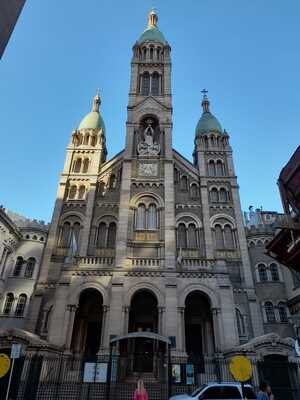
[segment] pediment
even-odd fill
[[[130,107],[128,107],[137,111],[141,111],[141,110],[145,113],[155,113],[159,110],[166,111],[170,111],[171,109],[165,105],[156,98],[151,96],[145,98],[138,103],[134,106]]]

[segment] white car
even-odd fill
[[[235,382],[227,383],[211,383],[205,384],[196,389],[191,395],[183,394],[173,396],[168,400],[221,400],[225,399],[229,400],[240,400],[244,399],[242,392],[242,388],[240,383]],[[244,387],[244,395],[247,400],[255,400],[256,396],[250,384],[246,384]]]

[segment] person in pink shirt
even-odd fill
[[[133,400],[148,400],[148,395],[146,390],[144,386],[143,380],[138,380],[137,385],[137,389],[135,390]]]

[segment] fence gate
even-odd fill
[[[270,384],[276,400],[277,399],[294,400],[299,399],[300,383],[297,378],[298,368],[298,364],[288,362],[287,357],[278,355],[269,355],[264,357],[264,361],[258,363],[258,369],[260,380],[265,381]]]
[[[163,400],[168,398],[171,393],[171,380],[170,343],[169,339],[151,332],[134,332],[124,336],[113,338],[110,343],[110,354],[108,366],[106,393],[106,400],[132,400],[134,392],[137,386],[138,379],[142,379],[150,398],[154,400]]]

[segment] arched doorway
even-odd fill
[[[185,339],[186,351],[191,361],[201,358],[205,355],[214,354],[214,339],[213,324],[210,301],[206,295],[199,291],[193,291],[186,297],[185,304]]]
[[[78,308],[75,315],[74,327],[73,328],[72,343],[71,347],[74,352],[78,353],[82,353],[87,356],[95,356],[99,349],[101,342],[102,321],[103,313],[103,298],[100,292],[95,289],[85,289],[80,295]]]
[[[158,313],[157,300],[154,294],[147,290],[139,290],[132,298],[130,307],[128,332],[150,332],[157,333],[158,329]],[[153,340],[145,338],[136,338],[129,342],[129,352],[133,355],[132,372],[153,372],[154,354],[158,349],[158,344],[153,342]]]
[[[270,354],[265,356],[263,361],[258,363],[258,368],[260,380],[265,381],[270,384],[273,393],[275,398],[279,399],[283,398],[287,400],[293,400],[297,389],[297,364],[295,363],[289,362],[288,357],[286,356],[274,354]]]

